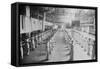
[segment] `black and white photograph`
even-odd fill
[[[20,5],[19,8],[19,13],[20,35],[20,43],[19,50],[20,56],[19,56],[21,64],[38,63],[62,62],[67,62],[72,61],[70,62],[78,61],[91,60],[95,60],[96,58],[96,20],[96,10],[94,9],[83,8],[61,7],[46,6],[28,5]]]

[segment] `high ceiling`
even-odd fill
[[[31,17],[38,18],[39,19],[43,19],[43,14],[46,13],[46,21],[54,23],[69,23],[73,20],[77,20],[86,21],[93,20],[93,19],[95,16],[95,11],[93,10],[86,9],[82,9],[68,8],[62,8],[48,7],[33,6],[30,6],[30,13]],[[25,10],[25,6],[23,6],[23,8],[22,6],[20,10],[22,10],[21,12],[21,14],[25,13],[23,10],[24,8]]]
[[[80,20],[81,22],[86,21],[88,21],[89,22],[94,20],[95,16],[95,10],[85,9],[80,9],[66,8],[55,8],[51,13],[47,13],[47,17],[46,15],[47,19],[47,21],[50,21],[56,23],[69,23],[73,20]]]

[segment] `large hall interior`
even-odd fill
[[[95,22],[95,10],[91,9],[70,8],[50,7],[34,6],[30,5],[32,6],[25,5],[27,6],[20,6],[20,43],[20,59],[23,64],[26,63],[51,62],[69,61],[86,60],[91,60],[95,59]]]

